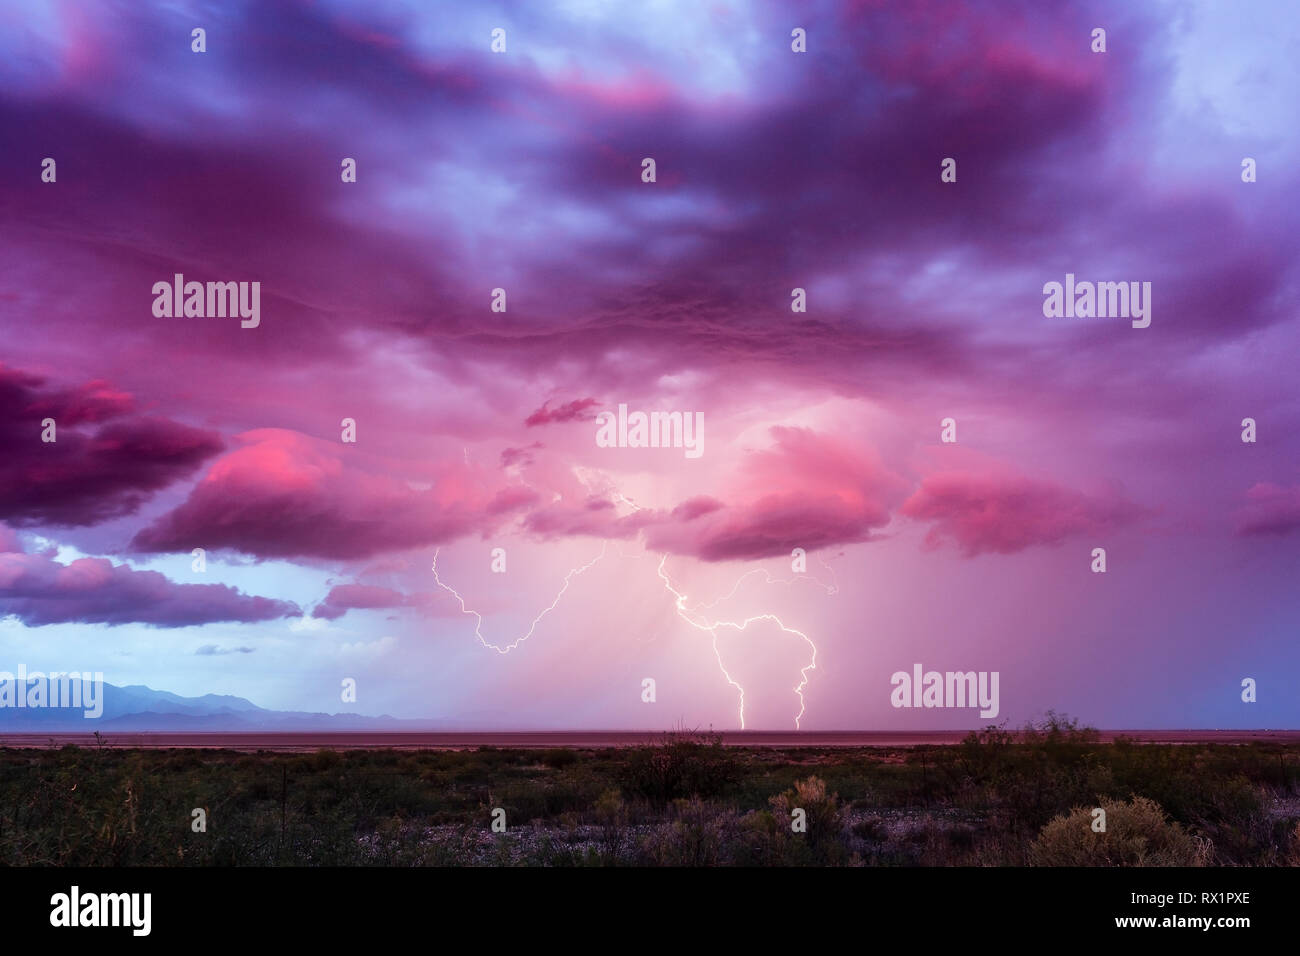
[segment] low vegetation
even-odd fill
[[[734,749],[707,734],[675,733],[653,746],[589,750],[364,751],[248,754],[221,750],[131,750],[108,746],[0,750],[0,865],[530,865],[791,866],[795,865],[1022,866],[1297,865],[1300,861],[1300,749],[1292,745],[1141,745],[1123,740],[1102,744],[1096,732],[1055,714],[1015,734],[1001,727],[971,734],[957,747]],[[1106,809],[1106,832],[1093,831],[1094,808]],[[505,810],[505,832],[491,829],[495,808]],[[196,810],[202,810],[207,830],[195,832]]]

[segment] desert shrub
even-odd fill
[[[1056,763],[1041,755],[1038,759],[1027,764],[1017,772],[1005,774],[990,790],[1012,829],[1021,832],[1035,833],[1055,816],[1068,812],[1073,807],[1095,800],[1098,794],[1114,792],[1114,779],[1109,767],[1092,759],[1070,764]]]
[[[977,827],[958,825],[954,827],[926,827],[927,839],[921,841],[920,852],[915,862],[921,866],[1026,866],[1026,843],[1008,832],[983,826]]]
[[[309,754],[305,754],[294,758],[289,762],[289,770],[290,774],[318,772],[336,768],[345,758],[337,751],[326,748]]]
[[[1009,764],[1015,743],[1014,734],[1001,725],[990,725],[977,732],[971,730],[956,749],[953,756],[957,771],[971,780],[982,783],[997,779]]]
[[[553,769],[563,769],[572,765],[578,761],[578,755],[574,750],[567,748],[552,748],[543,752],[540,759],[542,764]]]
[[[852,831],[857,837],[870,842],[884,842],[888,837],[888,830],[884,822],[881,818],[873,816],[864,819],[852,825]]]
[[[595,789],[595,781],[586,776],[562,776],[556,779],[536,780],[529,779],[508,780],[497,790],[492,791],[488,803],[506,809],[509,821],[520,823],[556,816],[567,811],[579,812],[589,807],[601,792]]]
[[[1134,796],[1130,801],[1103,803],[1106,814],[1106,832],[1093,832],[1093,808],[1077,807],[1067,815],[1057,817],[1045,825],[1030,849],[1031,864],[1039,866],[1205,866],[1213,849],[1208,841],[1188,834],[1178,823],[1168,820],[1159,804],[1145,797]]]
[[[818,864],[837,865],[847,863],[849,856],[848,841],[837,795],[827,793],[824,781],[814,775],[804,780],[796,781],[791,788],[768,798],[772,810],[752,812],[743,817],[730,853],[734,861],[742,865],[784,866]],[[792,831],[792,812],[801,808],[805,814],[806,832]]]
[[[782,819],[767,810],[746,812],[732,833],[726,853],[733,864],[743,866],[793,866],[808,865],[816,863],[811,845],[803,836],[791,833],[789,818]]]
[[[1070,767],[1096,758],[1100,737],[1098,731],[1089,727],[1080,727],[1076,719],[1049,710],[1043,720],[1028,722],[1018,734],[1005,729],[1005,725],[989,726],[978,732],[970,732],[956,748],[935,754],[935,765],[960,783],[997,784],[1009,777],[1018,778],[1033,777],[1044,766]]]
[[[1284,865],[1291,867],[1300,867],[1300,821],[1297,821],[1288,835],[1285,854],[1282,861]]]
[[[769,798],[775,817],[789,827],[794,809],[802,809],[806,815],[807,833],[801,834],[814,849],[841,842],[843,826],[840,814],[838,795],[827,795],[824,781],[814,775],[805,780],[796,782],[792,788]]]
[[[1147,796],[1159,802],[1172,818],[1186,825],[1197,824],[1206,819],[1216,820],[1248,817],[1258,810],[1258,797],[1253,782],[1245,771],[1253,763],[1251,751],[1245,749],[1225,755],[1216,749],[1137,746],[1116,751],[1111,757],[1116,783],[1122,790]]]
[[[1037,722],[1031,721],[1027,723],[1021,734],[1023,743],[1029,746],[1040,747],[1050,753],[1066,756],[1071,750],[1096,746],[1100,738],[1099,732],[1093,728],[1079,726],[1077,719],[1048,710],[1043,720]]]
[[[1279,847],[1285,843],[1287,827],[1285,821],[1274,819],[1267,806],[1267,791],[1250,783],[1243,777],[1208,784],[1208,807],[1194,816],[1192,821],[1198,831],[1208,837],[1214,844],[1220,863],[1227,865],[1252,861],[1272,864],[1276,859]]]
[[[659,866],[716,866],[724,863],[724,848],[728,840],[728,833],[735,823],[734,814],[721,811],[696,797],[675,800],[671,820],[655,828],[641,840],[641,854],[644,862]]]
[[[605,865],[616,865],[630,841],[628,826],[628,811],[620,792],[616,790],[605,790],[592,806],[595,817],[601,828],[601,844],[600,861]]]
[[[626,790],[661,805],[687,797],[715,798],[734,786],[739,776],[739,767],[734,757],[723,747],[720,735],[704,735],[692,732],[669,733],[659,745],[633,748],[628,751],[618,773],[620,782]]]

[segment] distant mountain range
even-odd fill
[[[103,711],[99,718],[85,718],[81,708],[30,708],[0,707],[0,733],[76,732],[80,733],[136,731],[251,732],[299,732],[369,730],[415,731],[459,728],[465,725],[458,721],[414,720],[346,713],[336,714],[267,710],[241,697],[210,694],[199,697],[185,697],[139,685],[117,686],[105,683],[103,687]]]

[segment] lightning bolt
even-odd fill
[[[513,642],[503,647],[487,641],[480,632],[484,620],[479,612],[467,608],[463,597],[453,588],[441,580],[437,571],[437,563],[438,551],[435,551],[432,569],[438,586],[454,595],[460,604],[462,613],[473,614],[476,618],[475,635],[482,645],[503,655],[509,652],[531,637],[541,620],[556,607],[575,576],[582,574],[601,560],[605,555],[608,542],[603,542],[600,553],[587,564],[571,569],[565,576],[563,584],[552,603],[538,614],[533,620],[527,632]]]
[[[756,574],[764,574],[767,584],[792,584],[798,581],[811,581],[824,589],[829,596],[839,593],[837,583],[827,584],[814,576],[801,574],[794,578],[784,579],[776,578],[764,568],[758,568],[745,573],[736,582],[731,591],[722,597],[712,602],[697,606],[702,610],[712,608],[734,596],[746,579]],[[834,579],[834,572],[832,568],[819,558],[819,562],[829,571]]]
[[[745,688],[731,677],[724,664],[717,643],[717,630],[725,626],[742,632],[754,621],[772,621],[784,632],[798,636],[808,644],[812,651],[810,663],[801,669],[801,681],[793,688],[800,701],[800,709],[795,718],[796,730],[800,729],[800,722],[806,711],[806,704],[803,692],[809,680],[808,672],[815,669],[817,649],[813,641],[801,631],[787,626],[774,614],[766,613],[751,616],[740,622],[728,621],[719,621],[709,624],[692,619],[699,614],[686,609],[687,595],[675,588],[665,570],[667,555],[661,557],[657,572],[667,588],[675,597],[675,605],[678,615],[691,626],[711,634],[713,648],[719,667],[728,683],[740,692],[739,715],[741,730],[745,729],[744,708]],[[739,585],[739,581],[730,593],[734,594]],[[753,573],[749,571],[741,580]]]
[[[722,628],[731,628],[742,632],[756,621],[774,622],[783,632],[796,636],[806,642],[811,650],[810,662],[800,669],[800,681],[793,689],[800,701],[800,709],[794,720],[797,730],[806,711],[806,703],[803,692],[809,681],[809,671],[816,669],[817,646],[805,633],[784,624],[777,615],[769,613],[756,614],[741,621],[716,621],[710,624],[700,611],[710,609],[733,596],[751,575],[762,573],[768,583],[792,584],[797,580],[811,580],[832,595],[838,593],[834,570],[818,557],[819,563],[830,572],[833,581],[829,585],[814,577],[801,575],[792,579],[776,579],[765,569],[754,569],[742,575],[725,596],[692,610],[687,607],[688,596],[675,588],[665,569],[668,554],[661,554],[657,571],[666,588],[675,598],[675,609],[680,618],[695,629],[709,633],[716,660],[724,679],[739,692],[739,717],[741,729],[745,729],[745,688],[728,673],[718,646],[718,631]],[[441,580],[437,571],[438,550],[435,553],[432,568],[437,585],[452,594],[459,602],[462,613],[474,615],[476,619],[475,636],[484,647],[505,655],[532,636],[542,619],[556,607],[574,578],[588,570],[605,557],[609,541],[604,541],[599,554],[585,565],[573,568],[566,574],[562,586],[552,602],[536,616],[525,634],[504,647],[487,641],[481,633],[483,618],[478,612],[468,608],[459,592]],[[613,497],[637,511],[643,510],[627,497],[616,492]]]
[[[755,621],[772,621],[784,632],[796,635],[808,644],[812,652],[810,663],[800,670],[801,680],[793,689],[800,701],[800,709],[795,718],[796,730],[800,729],[801,720],[807,710],[803,691],[809,680],[808,671],[816,669],[816,644],[803,632],[787,626],[774,614],[761,614],[752,616],[740,622],[718,621],[711,625],[692,619],[693,614],[698,616],[698,610],[710,609],[733,596],[748,577],[758,573],[764,574],[768,584],[777,583],[789,584],[796,580],[812,580],[832,595],[838,593],[834,570],[818,556],[818,561],[830,573],[833,583],[828,585],[816,578],[799,576],[793,579],[777,579],[764,569],[754,569],[741,576],[728,594],[691,612],[686,608],[687,596],[674,587],[665,570],[667,554],[662,554],[657,571],[667,590],[674,595],[676,611],[681,618],[694,628],[710,633],[711,643],[719,668],[729,685],[735,687],[739,694],[739,717],[741,729],[745,729],[744,708],[745,689],[727,671],[717,644],[717,630],[723,626],[742,631]],[[616,491],[613,498],[637,511],[642,510],[633,500]]]

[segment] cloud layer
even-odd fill
[[[588,688],[593,726],[646,719],[601,697],[636,656],[677,640],[665,674],[707,669],[646,554],[666,556],[694,594],[724,593],[755,565],[784,571],[795,548],[851,568],[834,607],[800,605],[802,590],[739,591],[747,612],[790,602],[847,672],[872,675],[939,633],[933,653],[1041,664],[1029,624],[992,636],[973,630],[989,607],[1013,606],[1036,570],[1080,568],[1078,554],[1122,540],[1149,562],[1122,618],[1164,621],[1132,645],[1160,661],[1191,556],[1245,548],[1203,593],[1238,608],[1300,538],[1294,356],[1300,347],[1297,192],[1295,15],[1283,0],[1232,17],[1199,0],[1154,4],[957,0],[880,3],[598,5],[327,0],[233,7],[208,22],[208,52],[190,52],[190,18],[159,2],[0,12],[0,314],[6,349],[0,379],[0,610],[30,626],[146,627],[229,626],[184,654],[254,675],[282,639],[304,666],[328,667],[360,647],[429,677],[451,709],[500,690],[525,721],[563,720],[575,703],[546,697],[553,672]],[[472,597],[527,625],[604,540],[612,557],[573,586],[547,622],[566,653],[493,671],[429,577],[432,552]],[[1065,278],[1152,282],[1152,323],[1043,317],[1043,286]],[[244,330],[236,318],[153,317],[151,287],[180,273],[195,281],[260,281],[261,325]],[[597,446],[594,418],[616,406],[704,414],[705,453]],[[1241,665],[1276,667],[1294,597],[1282,592],[1258,603],[1278,609],[1241,640]],[[888,720],[823,671],[828,725]],[[1185,661],[1219,660],[1219,637],[1203,608],[1177,636]],[[167,566],[198,547],[209,553],[212,584],[189,584],[121,561]],[[1203,698],[1219,664],[1169,681],[1168,703]],[[935,571],[966,602],[949,625],[930,619]],[[1041,584],[1040,631],[1079,583],[1060,576]],[[1099,669],[1086,701],[1110,713],[1118,698]],[[1109,633],[1118,615],[1098,600],[1091,631]],[[376,672],[375,685],[404,694],[401,675]],[[1257,419],[1259,441],[1240,442],[1237,422]],[[488,47],[495,26],[510,34],[507,54]],[[495,547],[511,555],[508,573],[489,570]],[[1242,158],[1258,160],[1258,181],[1241,181]],[[1090,50],[1097,25],[1108,30],[1108,53]],[[807,53],[790,50],[793,27],[807,30]],[[41,181],[42,158],[57,160],[57,181]],[[951,417],[960,441],[939,438]]]

